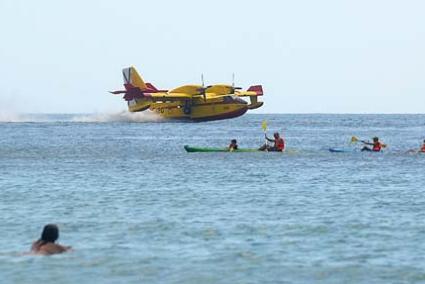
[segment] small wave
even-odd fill
[[[73,122],[98,122],[102,123],[109,122],[158,122],[163,120],[163,118],[157,114],[153,112],[143,112],[133,113],[124,111],[117,113],[105,113],[91,114],[74,116],[72,119]]]

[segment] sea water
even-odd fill
[[[168,122],[148,116],[103,114],[99,115],[31,115],[2,118],[0,125],[0,283],[414,283],[425,282],[425,155],[405,153],[409,149],[419,147],[425,135],[425,115],[246,115],[236,119],[202,123],[184,123]],[[261,122],[265,119],[268,123],[270,137],[274,130],[284,134],[288,147],[295,150],[288,153],[185,153],[183,145],[220,147],[228,145],[231,139],[237,139],[240,147],[260,147],[264,140]],[[57,223],[60,229],[60,243],[73,246],[74,252],[46,257],[24,255],[47,223]],[[361,144],[348,145],[354,135],[365,140],[378,135],[388,146],[383,153],[329,153],[328,147],[352,147],[359,150]]]

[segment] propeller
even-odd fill
[[[230,94],[234,95],[236,90],[240,90],[243,88],[239,87],[235,87],[235,73],[232,73],[232,84]]]
[[[204,81],[204,77],[202,72],[201,75],[201,81],[202,87],[198,89],[199,93],[199,95],[202,95],[203,96],[205,103],[206,101],[206,89],[210,87],[210,86],[205,87]]]

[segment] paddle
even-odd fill
[[[356,143],[358,142],[367,143],[367,142],[363,140],[359,140],[356,136],[352,136],[351,141],[351,143]],[[387,144],[385,144],[381,143],[382,148],[386,148],[387,146]]]
[[[265,144],[266,148],[265,151],[269,151],[266,149],[268,148],[267,146],[268,142],[266,137],[267,135],[267,122],[268,121],[264,120],[263,119],[262,124],[261,126],[264,132],[265,136]]]

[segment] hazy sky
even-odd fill
[[[156,0],[148,1],[42,1],[0,0],[0,111],[60,113],[58,112],[106,112],[126,109],[126,105],[120,96],[112,96],[106,91],[122,88],[121,68],[134,64],[146,80],[161,88],[170,88],[189,83],[200,83],[200,74],[204,73],[206,84],[227,82],[231,83],[232,73],[236,73],[236,84],[245,88],[253,84],[263,84],[265,105],[257,112],[278,113],[304,113],[309,112],[354,113],[424,113],[425,106],[425,1],[358,0],[312,1],[229,1],[220,0],[208,1],[185,0],[173,1]]]

